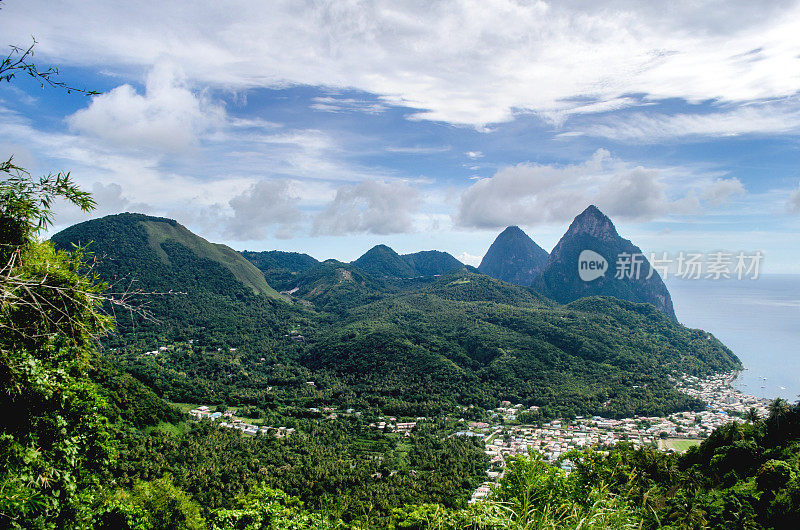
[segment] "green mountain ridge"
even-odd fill
[[[530,288],[497,280],[462,266],[456,271],[412,281],[387,275],[420,273],[387,246],[378,246],[351,264],[330,260],[318,264],[298,254],[261,254],[263,266],[291,272],[286,299],[260,295],[217,260],[229,254],[167,221],[139,215],[125,214],[82,223],[52,237],[58,248],[69,248],[73,242],[89,242],[102,259],[96,271],[108,282],[133,275],[143,290],[186,293],[146,299],[157,322],[135,322],[120,314],[118,334],[109,342],[131,351],[140,346],[195,339],[194,353],[174,357],[170,367],[136,356],[130,372],[163,394],[183,399],[236,402],[238,395],[262,396],[264,385],[284,385],[287,406],[300,396],[289,381],[317,380],[331,392],[324,400],[411,415],[445,411],[459,404],[490,406],[502,399],[542,407],[547,415],[601,413],[607,415],[651,414],[699,407],[700,403],[672,389],[666,376],[675,371],[702,374],[741,367],[737,357],[707,333],[686,329],[651,306],[608,298],[588,298],[563,306]],[[414,265],[431,273],[453,264],[446,253],[414,253]],[[303,341],[288,340],[290,329],[303,335]],[[227,356],[225,347],[238,348],[242,353]],[[193,373],[192,384],[180,373]],[[368,273],[362,266],[378,271],[379,276]]]
[[[672,388],[665,375],[676,371],[706,373],[733,369],[741,365],[733,353],[705,332],[681,327],[651,306],[607,298],[589,298],[568,306],[561,306],[532,291],[466,271],[441,278],[429,286],[388,297],[352,310],[336,327],[328,329],[307,349],[303,363],[313,369],[333,370],[352,390],[381,406],[391,406],[395,413],[422,414],[421,404],[430,403],[437,393],[448,397],[456,403],[485,406],[496,398],[543,407],[546,414],[563,415],[595,413],[614,416],[663,413],[701,406],[698,402]]]
[[[351,264],[377,278],[387,278],[406,279],[418,277],[429,277],[441,275],[464,268],[466,266],[448,253],[440,251],[433,250],[401,255],[386,245],[381,244],[374,246]]]
[[[116,292],[138,308],[138,312],[120,311],[115,312],[118,330],[114,340],[124,343],[175,340],[196,336],[215,343],[241,343],[241,336],[247,335],[252,342],[264,344],[269,342],[277,321],[297,311],[268,284],[259,270],[239,254],[228,247],[211,243],[197,236],[173,220],[137,214],[124,213],[80,223],[51,236],[51,241],[57,249],[69,250],[75,245],[86,245],[96,258],[95,271]]]
[[[172,265],[167,254],[161,245],[170,240],[178,243],[191,250],[197,255],[215,261],[230,271],[238,281],[250,287],[257,293],[273,297],[278,297],[278,293],[267,283],[263,274],[252,264],[241,256],[238,252],[227,246],[215,243],[211,243],[201,237],[194,234],[174,220],[163,218],[144,218],[139,221],[148,233],[148,244],[165,264]]]
[[[270,285],[281,291],[292,289],[297,275],[321,263],[311,256],[303,253],[278,251],[277,250],[256,252],[244,250],[241,255],[256,266],[264,275]]]

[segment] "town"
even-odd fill
[[[715,429],[731,421],[744,422],[743,415],[752,408],[761,418],[767,415],[768,400],[746,395],[731,386],[738,374],[732,371],[703,378],[686,375],[673,379],[676,388],[689,395],[703,400],[707,406],[705,411],[676,413],[665,417],[640,417],[614,419],[595,416],[590,418],[578,417],[571,421],[559,420],[544,422],[540,425],[515,425],[516,416],[525,410],[521,404],[513,405],[507,402],[494,411],[498,419],[509,423],[497,423],[493,425],[483,422],[469,423],[470,430],[456,432],[457,435],[485,437],[485,450],[491,461],[487,474],[489,479],[474,492],[470,502],[475,502],[488,495],[494,482],[501,476],[507,458],[520,455],[538,454],[544,461],[570,471],[570,462],[563,457],[568,451],[613,446],[620,442],[627,442],[636,448],[648,446],[667,451],[684,451],[693,445],[697,445]]]
[[[705,378],[687,375],[671,378],[672,383],[679,390],[706,403],[706,410],[679,412],[666,417],[650,416],[639,416],[617,419],[598,416],[540,421],[535,424],[521,424],[519,419],[526,413],[537,413],[538,407],[529,407],[504,401],[501,406],[489,412],[490,421],[467,421],[459,418],[454,436],[476,437],[484,441],[485,451],[490,460],[486,481],[475,490],[470,502],[479,501],[490,493],[492,486],[502,476],[508,457],[536,455],[544,461],[570,472],[571,464],[566,456],[570,451],[592,448],[609,448],[621,442],[630,443],[634,448],[651,447],[670,452],[682,452],[699,443],[715,429],[729,422],[745,422],[744,416],[753,409],[760,418],[768,414],[768,400],[744,394],[733,386],[737,372],[715,374]],[[219,421],[220,427],[240,430],[245,436],[270,435],[280,438],[291,435],[296,429],[253,424],[235,416],[235,410],[215,411],[204,405],[187,411],[194,420]],[[418,417],[413,421],[404,421],[396,417],[382,416],[378,421],[370,423],[369,427],[385,433],[394,433],[407,437],[412,436],[417,424],[429,418]],[[339,414],[360,416],[360,412],[350,409],[340,412],[331,406],[321,409],[309,409],[327,419],[336,419]]]

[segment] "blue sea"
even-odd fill
[[[736,386],[745,393],[764,398],[782,397],[794,403],[800,396],[800,275],[764,275],[755,280],[688,280],[668,278],[666,284],[671,293],[677,317],[682,324],[711,332],[733,351],[745,365],[745,370],[736,381]]]

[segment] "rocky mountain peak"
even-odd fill
[[[547,262],[548,254],[517,226],[509,226],[499,234],[486,253],[478,269],[481,272],[497,279],[524,286],[530,285],[538,272]]]

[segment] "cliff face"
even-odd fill
[[[561,303],[567,303],[583,297],[599,295],[610,296],[634,302],[651,304],[675,320],[671,296],[657,271],[653,270],[640,248],[620,236],[610,219],[597,208],[592,205],[575,218],[567,231],[552,251],[546,265],[531,285],[543,294]]]

